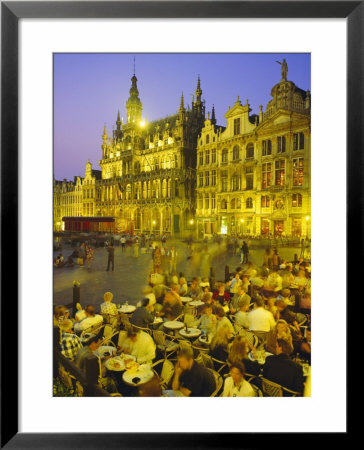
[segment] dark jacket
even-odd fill
[[[152,313],[148,311],[145,307],[138,307],[134,312],[131,317],[130,319],[130,323],[139,327],[147,328],[149,324],[153,322],[154,321],[154,317]]]
[[[293,361],[286,355],[282,353],[283,354],[268,356],[263,367],[263,377],[291,390],[303,393],[304,385],[303,369],[299,364]]]

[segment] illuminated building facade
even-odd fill
[[[102,157],[99,163],[101,169],[100,176],[96,176],[90,163],[86,164],[85,176],[82,182],[82,216],[106,216],[115,218],[115,228],[117,232],[162,234],[182,236],[191,233],[191,220],[195,213],[195,182],[196,152],[197,138],[204,123],[205,109],[199,77],[191,108],[184,106],[184,99],[182,94],[177,114],[152,122],[147,122],[142,117],[142,106],[137,85],[135,73],[131,80],[130,96],[126,103],[126,124],[122,123],[119,111],[117,115],[116,127],[110,137],[105,126],[102,137]],[[75,216],[74,210],[64,208],[65,199],[75,187],[71,182],[55,182],[54,195],[54,218],[55,230],[60,229],[62,218],[70,213]]]
[[[226,127],[216,125],[215,110],[206,117],[199,77],[192,107],[185,107],[182,94],[178,113],[153,122],[147,122],[142,115],[142,109],[135,73],[131,79],[130,96],[126,103],[126,124],[121,119],[118,111],[115,129],[109,137],[105,125],[102,137],[102,156],[99,162],[101,170],[93,170],[91,163],[87,161],[84,179],[76,176],[74,182],[54,181],[54,230],[62,230],[64,217],[102,217],[115,218],[113,230],[132,234],[149,233],[183,236],[197,232],[197,236],[220,234],[256,236],[269,234],[302,237],[310,237],[311,202],[310,92],[303,91],[287,78],[288,67],[283,59],[281,81],[271,89],[271,98],[264,112],[262,105],[258,115],[252,115],[248,101],[243,105],[238,97],[234,105],[225,113]]]
[[[254,236],[270,234],[275,235],[310,237],[311,194],[310,173],[311,154],[310,141],[310,92],[301,90],[292,82],[287,80],[287,65],[283,59],[281,81],[272,88],[271,93],[272,98],[264,111],[261,105],[259,115],[250,115],[251,110],[247,101],[244,106],[238,97],[233,107],[229,108],[225,116],[227,121],[226,128],[216,126],[214,115],[206,120],[198,140],[197,173],[197,199],[196,210],[197,232],[200,237],[217,233],[233,235],[247,235]]]

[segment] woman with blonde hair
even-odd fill
[[[241,335],[239,335],[234,338],[228,356],[228,362],[231,364],[239,363],[243,363],[246,369],[247,373],[255,375],[259,375],[260,371],[260,365],[255,361],[250,360],[248,356],[249,349],[250,351],[251,349],[254,355],[256,351],[254,347],[250,347],[247,338]]]
[[[230,341],[233,335],[229,327],[225,326],[221,326],[216,332],[213,337],[211,341],[210,348],[210,355],[214,358],[220,361],[227,361]]]
[[[271,353],[276,354],[276,348],[278,339],[281,339],[287,342],[288,346],[290,349],[290,353],[292,353],[294,348],[293,349],[292,337],[289,325],[285,320],[279,319],[276,323],[274,329],[269,332],[267,336],[267,340],[265,346],[266,350]]]

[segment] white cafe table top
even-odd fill
[[[136,309],[137,308],[133,305],[122,305],[118,310],[119,312],[124,313],[131,313],[135,311]]]
[[[189,305],[194,306],[199,306],[204,305],[204,302],[200,301],[201,300],[197,300],[195,301],[191,301],[189,304]]]
[[[172,330],[178,330],[184,327],[185,326],[184,323],[174,320],[176,321],[168,321],[164,323],[164,327],[165,327]]]
[[[127,370],[123,373],[122,378],[125,383],[131,386],[138,386],[148,382],[149,381],[153,378],[154,374],[154,373],[148,365],[144,364],[145,365],[141,365],[137,371],[129,371]],[[141,380],[136,383],[135,384],[132,380],[136,377],[137,377]]]
[[[201,334],[201,330],[200,330],[196,328],[188,328],[187,331],[188,331],[187,333],[185,329],[181,329],[178,333],[184,337],[190,338],[197,337]]]
[[[188,297],[181,297],[181,300],[183,303],[187,303],[192,301],[192,298]]]

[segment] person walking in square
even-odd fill
[[[248,262],[249,249],[247,244],[244,240],[241,249],[241,259],[240,263],[245,264],[249,263]]]
[[[108,246],[107,250],[108,254],[108,260],[107,267],[106,271],[109,271],[110,265],[110,263],[112,267],[112,271],[114,271],[114,248],[111,243]]]

